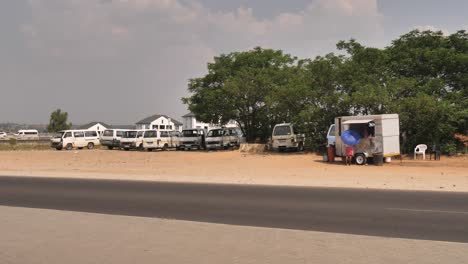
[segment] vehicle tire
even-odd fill
[[[109,146],[107,147],[109,150],[113,150],[113,146]]]
[[[154,150],[152,148],[148,148],[147,150],[148,152],[152,152]]]
[[[78,147],[79,150],[82,150],[84,148],[82,147]]]
[[[162,149],[163,151],[167,151],[168,149],[168,145],[166,144],[165,143]]]
[[[57,147],[56,150],[58,151],[60,151],[64,148],[60,147]]]
[[[360,153],[355,155],[355,161],[357,165],[365,165],[367,161],[366,156],[364,154]]]
[[[125,151],[129,151],[131,149],[127,148],[124,148]]]
[[[66,146],[66,150],[72,150],[73,149],[73,145],[70,143],[69,142]]]
[[[88,149],[94,149],[94,143],[90,143],[92,142],[88,143],[87,148]]]

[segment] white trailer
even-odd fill
[[[339,117],[335,118],[335,124],[330,127],[328,137],[327,135],[329,145],[334,145],[335,149],[335,156],[340,157],[345,157],[346,145],[341,138],[342,133],[347,130],[352,130],[358,133],[361,137],[359,144],[353,146],[354,150],[354,157],[358,165],[362,165],[366,163],[367,159],[373,157],[373,154],[380,153],[384,158],[389,157],[400,156],[400,144],[399,140],[400,136],[399,129],[399,118],[398,114],[385,114],[383,115],[347,116]]]

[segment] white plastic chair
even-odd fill
[[[423,160],[425,160],[425,153],[427,149],[427,145],[423,144],[420,144],[416,146],[414,150],[414,159],[418,158],[417,157],[417,155],[421,155],[423,156]]]

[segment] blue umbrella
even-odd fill
[[[342,141],[347,145],[353,146],[359,144],[361,137],[358,133],[352,130],[347,130],[343,132],[341,136]]]

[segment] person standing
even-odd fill
[[[348,145],[346,145],[345,153],[346,157],[346,165],[351,165],[352,163],[352,159],[354,155],[354,148],[352,146]]]

